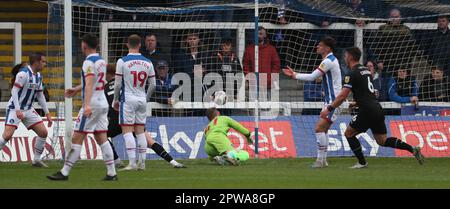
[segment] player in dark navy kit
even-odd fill
[[[370,128],[376,141],[380,146],[391,147],[397,149],[406,150],[413,154],[420,164],[423,164],[424,158],[420,151],[420,147],[413,147],[399,139],[394,137],[387,138],[387,131],[385,123],[385,119],[382,108],[375,96],[375,90],[373,86],[373,79],[369,70],[358,62],[362,52],[356,47],[352,47],[345,50],[344,58],[347,65],[351,70],[349,74],[344,77],[344,84],[342,90],[333,103],[323,109],[321,115],[326,116],[332,111],[340,106],[352,91],[356,103],[351,104],[351,106],[358,106],[358,113],[352,119],[352,120],[344,133],[353,152],[358,159],[358,163],[351,167],[356,169],[361,168],[365,168],[368,164],[365,159],[363,154],[361,145],[356,136],[361,133],[365,132]]]
[[[124,166],[119,157],[111,140],[122,133],[121,128],[119,124],[118,112],[112,107],[112,103],[114,98],[114,93],[115,77],[114,79],[115,73],[115,65],[113,64],[108,64],[107,69],[106,78],[107,82],[105,86],[105,95],[107,99],[109,105],[108,116],[108,121],[109,121],[107,134],[108,140],[111,145],[113,151],[114,157],[114,161],[116,165],[117,168],[123,168]]]

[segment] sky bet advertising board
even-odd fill
[[[319,116],[286,116],[271,120],[260,121],[258,150],[260,158],[316,157],[317,150],[314,128]],[[147,118],[147,129],[158,143],[160,143],[174,158],[206,158],[207,156],[204,150],[205,140],[203,131],[208,123],[206,118],[186,117],[181,118]],[[386,123],[389,136],[395,136],[414,146],[421,145],[423,154],[427,157],[450,156],[449,148],[450,126],[450,117],[440,117],[386,116]],[[328,132],[329,139],[328,156],[352,156],[352,152],[344,135],[345,130],[351,118],[350,116],[341,116],[332,126]],[[410,156],[409,153],[379,146],[370,132],[358,135],[365,155],[370,156],[390,157],[401,156]],[[244,136],[231,129],[228,135],[235,148],[247,150],[254,157],[255,146],[247,144]],[[252,132],[252,139],[254,136],[254,129],[255,125],[253,117],[232,117],[240,122]],[[113,140],[121,157],[126,158],[123,140],[120,136]],[[148,158],[159,158],[152,150],[148,148]]]
[[[314,128],[319,116],[287,116],[269,120],[260,121],[258,150],[260,158],[277,158],[316,157],[317,147]],[[169,153],[175,158],[194,159],[208,157],[204,151],[205,140],[203,131],[209,121],[204,117],[179,117],[157,118],[148,117],[146,127],[156,141],[162,145],[165,149]],[[414,146],[421,145],[423,154],[427,157],[437,157],[450,156],[450,144],[449,140],[450,134],[450,117],[402,116],[386,116],[386,122],[389,136],[394,136],[401,139]],[[13,138],[0,153],[0,161],[6,162],[29,161],[33,158],[33,146],[36,137],[34,132],[28,130],[20,125]],[[344,135],[345,130],[351,118],[350,116],[340,116],[328,131],[329,141],[328,156],[352,156],[352,152]],[[412,156],[407,152],[379,146],[369,132],[358,135],[365,156],[393,157],[398,156]],[[83,145],[81,159],[101,159],[101,150],[90,133]],[[44,154],[53,159],[60,159],[64,154],[64,136],[59,136],[53,146],[51,139],[47,139]],[[244,136],[230,128],[228,135],[235,148],[246,150],[254,157],[255,146],[247,144]],[[119,136],[113,139],[117,152],[122,159],[127,159],[123,138]],[[252,132],[252,138],[254,138],[254,129],[255,125],[253,117],[232,117],[240,122]],[[147,159],[160,159],[152,150],[148,149]],[[52,136],[52,129],[49,129],[49,136]],[[4,127],[0,123],[0,130]]]

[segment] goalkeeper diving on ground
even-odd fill
[[[243,126],[238,122],[231,118],[227,116],[221,116],[219,111],[215,108],[211,108],[206,110],[206,116],[210,122],[204,131],[206,140],[205,145],[205,151],[210,159],[220,165],[239,165],[240,163],[249,159],[249,153],[243,150],[237,150],[233,147],[231,142],[227,135],[230,128],[232,128],[245,136],[248,144],[254,144],[250,136],[250,131]]]

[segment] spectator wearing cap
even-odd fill
[[[155,91],[151,98],[151,101],[160,103],[165,104],[174,105],[174,100],[170,97],[172,96],[172,92],[176,89],[177,86],[171,84],[172,76],[169,72],[169,66],[166,60],[159,60],[156,64],[156,86]]]
[[[416,81],[414,77],[409,75],[409,73],[406,67],[400,67],[396,72],[396,76],[390,79],[388,86],[389,86],[388,93],[390,100],[399,103],[410,103],[417,104],[419,100],[418,99],[419,89]]]

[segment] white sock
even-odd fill
[[[177,161],[173,160],[172,161],[171,159],[170,164],[175,165],[179,164],[178,163]]]
[[[105,163],[107,170],[107,175],[111,176],[115,176],[116,174],[113,152],[110,143],[107,141],[101,145],[100,146],[102,153],[103,159]]]
[[[34,161],[37,162],[35,161],[40,161],[41,154],[43,153],[44,149],[45,141],[46,143],[46,138],[42,138],[38,136],[37,135],[34,149]]]
[[[135,139],[132,133],[128,133],[123,135],[125,142],[125,146],[127,150],[127,153],[129,161],[129,165],[134,166],[136,165],[136,144]]]
[[[5,138],[4,140],[2,136],[0,136],[0,152],[4,146],[5,146],[8,141],[5,140]]]
[[[324,132],[320,132],[315,134],[316,136],[316,140],[318,147],[318,153],[317,160],[322,160],[326,159],[326,155],[328,144],[328,142],[326,134]]]
[[[327,155],[328,151],[327,153],[329,142],[329,138],[327,134],[325,134],[326,138],[326,142],[325,143],[326,147],[324,155],[324,160],[328,159],[327,158]]]
[[[71,169],[80,157],[81,149],[82,146],[78,144],[72,144],[71,147],[71,149],[68,154],[63,167],[61,170],[61,173],[66,176],[68,176]]]
[[[138,147],[139,158],[139,162],[141,163],[145,162],[146,158],[147,145],[147,141],[145,135],[145,133],[143,133],[136,136]]]

